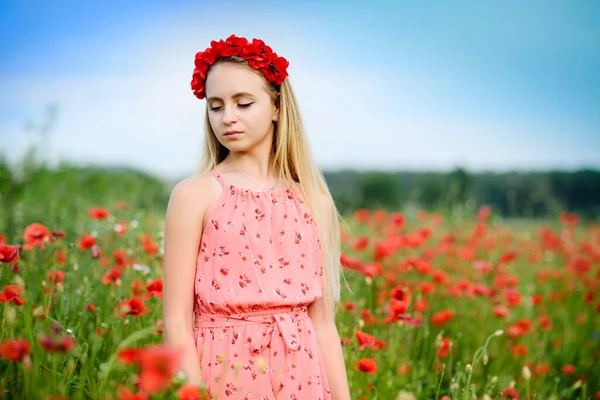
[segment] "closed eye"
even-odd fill
[[[255,103],[253,102],[249,102],[251,103],[238,104],[238,107],[245,108],[249,107],[251,105]],[[213,106],[215,107],[210,107],[210,110],[213,111],[217,111],[223,107],[221,106]]]

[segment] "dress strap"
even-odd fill
[[[220,183],[223,188],[227,188],[227,186],[224,181],[220,175],[215,169],[213,166],[210,170],[210,171],[218,182]]]

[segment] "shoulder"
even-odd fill
[[[333,201],[331,196],[328,192],[324,191],[320,191],[318,197],[320,206],[321,206],[328,216],[332,216],[331,215],[333,211]]]
[[[203,213],[215,197],[214,180],[211,173],[207,172],[197,176],[186,178],[176,183],[173,188],[170,195],[168,207],[168,212],[183,210],[195,213]]]

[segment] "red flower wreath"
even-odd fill
[[[284,58],[279,56],[268,46],[260,39],[254,38],[251,43],[245,38],[235,36],[233,33],[227,40],[211,41],[211,46],[202,52],[196,53],[195,60],[195,66],[191,83],[191,87],[195,96],[200,99],[205,98],[205,81],[209,67],[214,64],[219,57],[239,56],[248,61],[249,65],[263,74],[267,81],[279,85],[283,82],[288,75],[286,70],[290,63]]]

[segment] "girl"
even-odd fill
[[[180,181],[172,191],[166,215],[164,240],[163,313],[165,343],[184,347],[182,370],[190,382],[204,385],[212,398],[245,399],[350,399],[341,344],[334,317],[340,295],[340,254],[338,214],[323,177],[312,159],[294,95],[287,76],[288,61],[258,39],[249,40],[232,35],[225,41],[213,42],[205,51],[197,53],[191,86],[195,97],[206,100],[204,155],[197,176]]]

